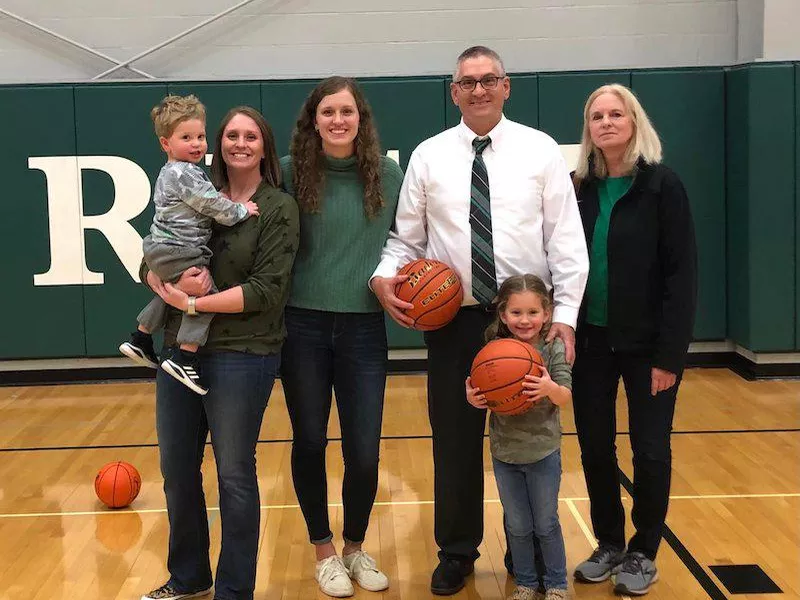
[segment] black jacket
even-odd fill
[[[610,344],[615,351],[651,354],[654,366],[675,373],[682,371],[692,334],[696,308],[697,282],[697,264],[695,234],[687,193],[677,175],[663,164],[649,165],[640,160],[635,169],[631,187],[617,202],[611,212],[608,236],[608,331]],[[598,179],[592,175],[577,185],[577,197],[590,257],[595,224],[599,212]],[[579,315],[579,327],[585,322],[586,298]]]

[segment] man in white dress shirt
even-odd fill
[[[589,269],[583,230],[569,173],[556,142],[546,134],[504,118],[503,106],[510,94],[510,83],[499,56],[489,48],[475,45],[459,55],[450,95],[464,117],[458,125],[420,143],[410,158],[400,195],[395,224],[369,285],[392,318],[405,327],[412,322],[402,311],[411,306],[394,296],[398,269],[413,259],[427,257],[445,262],[457,271],[465,291],[463,306],[453,321],[442,329],[424,333],[428,354],[428,400],[433,439],[435,489],[435,534],[440,562],[432,576],[431,591],[441,595],[455,594],[465,585],[464,578],[471,573],[483,535],[483,437],[486,413],[467,404],[464,383],[475,355],[483,345],[483,333],[492,318],[490,302],[499,285],[512,274],[538,274],[554,291],[553,325],[549,336],[563,338],[570,363],[574,356],[574,331]]]

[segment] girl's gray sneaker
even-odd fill
[[[643,595],[648,592],[652,584],[658,580],[658,573],[653,561],[648,558],[641,552],[629,552],[624,558],[621,564],[614,571],[615,575],[614,579],[615,583],[614,591],[618,594],[635,595]]]

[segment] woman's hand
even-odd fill
[[[487,402],[484,395],[480,393],[480,389],[471,387],[471,378],[467,377],[465,384],[467,401],[473,406],[480,409],[487,409]]]
[[[675,385],[677,378],[676,374],[659,368],[653,367],[651,370],[651,395],[654,396],[660,392],[668,389]]]
[[[188,308],[188,300],[189,296],[174,285],[169,283],[164,283],[159,289],[154,290],[162,299],[166,303],[184,312],[186,312]]]
[[[208,268],[191,267],[184,272],[174,286],[186,294],[197,297],[204,296],[211,290],[212,280]],[[148,283],[149,281],[149,273],[148,275]]]
[[[541,376],[526,375],[523,384],[524,394],[529,396],[529,400],[533,402],[537,402],[549,396],[555,391],[558,386],[551,378],[546,368],[542,366],[542,372]]]
[[[146,282],[150,289],[157,294],[159,294],[159,290],[163,288],[163,283],[161,279],[152,271],[147,271]]]

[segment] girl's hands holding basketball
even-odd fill
[[[556,391],[559,386],[553,381],[545,367],[541,366],[542,373],[541,376],[525,375],[525,381],[523,382],[524,394],[528,395],[530,401],[537,402],[552,395]]]
[[[467,401],[473,406],[480,409],[487,409],[487,403],[484,395],[480,393],[480,389],[471,387],[471,378],[467,377],[465,384]]]
[[[538,377],[531,375],[526,375],[523,383],[524,393],[530,396],[530,402],[538,402],[547,397],[554,406],[562,406],[572,401],[572,395],[570,389],[559,384],[552,379],[546,368],[542,366],[542,374]]]

